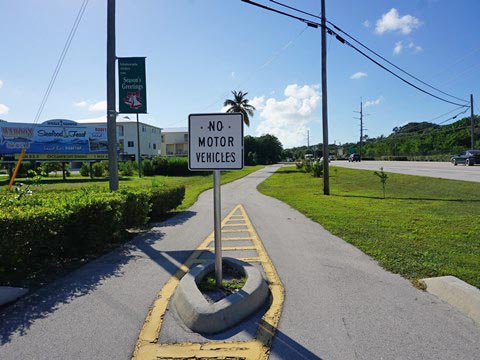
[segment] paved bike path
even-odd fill
[[[266,168],[222,187],[223,217],[238,204],[243,205],[276,268],[285,289],[285,300],[277,333],[273,341],[270,359],[476,359],[480,351],[480,329],[474,322],[450,306],[429,294],[413,288],[407,280],[385,271],[359,250],[327,232],[320,226],[281,202],[258,193],[255,187],[275,170],[275,166]],[[201,194],[198,202],[187,211],[142,235],[126,246],[92,262],[69,276],[39,291],[0,313],[0,359],[129,359],[149,308],[158,292],[180,265],[213,229],[212,191]]]

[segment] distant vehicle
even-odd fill
[[[354,153],[350,155],[348,161],[351,162],[359,162],[361,161],[360,156],[358,153]]]
[[[336,159],[334,155],[329,155],[328,158],[329,161],[335,161]]]
[[[455,166],[459,164],[464,164],[467,166],[472,166],[476,164],[480,164],[480,150],[467,150],[458,155],[452,156],[451,161]]]
[[[305,154],[305,160],[313,160],[314,158],[313,154]]]

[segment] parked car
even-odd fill
[[[476,164],[480,164],[480,150],[467,150],[458,155],[456,155],[451,158],[451,162],[456,166],[458,164],[464,164],[467,166],[471,166]]]
[[[328,157],[329,163],[331,161],[335,161],[336,159],[334,155],[329,155]]]
[[[359,162],[361,161],[360,156],[358,153],[354,153],[350,155],[348,161],[351,162]]]

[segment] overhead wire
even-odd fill
[[[466,107],[467,105],[454,102],[443,98],[423,89],[409,81],[403,78],[399,75],[384,66],[361,50],[356,47],[347,40],[343,38],[337,33],[333,30],[327,26],[325,27],[329,35],[335,35],[336,39],[342,43],[350,47],[383,69],[407,84],[418,90],[439,100],[448,103],[459,106],[463,106]],[[317,28],[322,26],[319,22],[312,21],[296,16],[266,6],[249,0],[240,0],[254,6],[260,7],[264,9],[288,16],[308,24],[308,26]]]
[[[299,32],[297,34],[294,38],[291,39],[280,48],[269,58],[259,67],[250,74],[245,81],[241,82],[238,86],[240,87],[251,81],[255,76],[259,72],[268,66],[283,54],[289,47],[295,43],[297,39],[301,37],[308,28],[308,24]],[[202,111],[206,110],[216,104],[221,100],[223,100],[228,96],[230,96],[230,93],[226,93],[219,97],[216,100],[207,106]],[[187,119],[173,122],[165,125],[170,126],[175,125],[187,121]]]
[[[37,123],[42,113],[47,102],[54,85],[69,49],[71,44],[79,25],[89,1],[90,0],[83,0],[74,22],[71,29],[58,60],[54,71],[50,79],[50,81],[45,92],[41,102],[34,119],[33,124]]]
[[[384,57],[367,46],[332,22],[328,20],[325,21],[334,27],[334,28],[342,33],[349,38],[381,59],[398,70],[407,75],[426,86],[443,94],[447,96],[451,97],[460,101],[468,102],[468,101],[447,93],[429,84],[401,68]],[[275,0],[269,0],[272,2],[279,5],[310,16],[316,18],[321,19],[321,17],[284,4]]]

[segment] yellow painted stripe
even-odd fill
[[[222,246],[222,250],[227,251],[234,251],[251,250],[256,250],[256,247],[254,246],[238,246],[236,247]],[[215,249],[212,247],[210,247],[207,249],[212,251]]]
[[[242,217],[245,221],[248,231],[250,235],[249,239],[241,238],[241,240],[251,240],[255,246],[241,247],[223,247],[223,250],[257,250],[258,257],[239,258],[244,261],[261,263],[267,278],[272,296],[272,304],[260,321],[254,340],[242,342],[235,341],[231,342],[222,342],[161,344],[157,343],[160,334],[163,318],[169,301],[179,281],[192,265],[206,261],[198,258],[202,252],[208,249],[208,244],[214,240],[213,232],[204,240],[196,250],[167,282],[161,290],[148,314],[138,339],[132,359],[137,360],[170,359],[222,359],[237,358],[249,360],[268,360],[270,346],[279,321],[284,300],[284,289],[276,271],[245,210],[242,205],[237,205],[222,222],[222,229],[231,217]],[[238,211],[242,215],[233,215]]]

